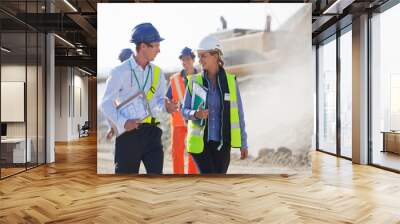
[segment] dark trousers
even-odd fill
[[[163,147],[161,141],[162,130],[154,125],[144,124],[137,129],[123,133],[123,134],[116,138],[115,151],[115,173],[132,173],[137,174],[139,171],[141,160],[145,167],[147,174],[162,174],[163,166],[163,156],[164,158]]]
[[[230,160],[230,150],[231,152],[230,146],[223,145],[220,150],[217,149],[220,144],[220,142],[212,141],[205,142],[205,143],[203,152],[198,154],[192,153],[191,154],[196,164],[198,169],[201,174],[211,174],[213,173],[226,174],[229,166]]]

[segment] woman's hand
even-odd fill
[[[198,106],[198,110],[194,113],[196,114],[194,114],[195,118],[200,119],[207,119],[208,115],[208,109],[202,109],[202,107],[203,103],[202,103]]]
[[[248,149],[246,148],[241,148],[240,151],[241,151],[241,155],[240,159],[243,160],[247,158],[248,156]]]

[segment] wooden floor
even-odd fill
[[[344,223],[400,223],[400,175],[368,166],[352,165],[350,161],[336,158],[322,153],[314,153],[313,158],[313,172],[308,176],[295,175],[288,177],[272,175],[256,176],[246,175],[222,177],[184,177],[102,176],[96,175],[96,137],[90,137],[68,144],[58,144],[56,148],[56,163],[36,168],[15,176],[0,181],[0,223],[173,223]]]
[[[373,163],[379,165],[393,169],[398,170],[400,170],[400,155],[398,154],[393,153],[389,152],[382,152],[378,150],[375,150],[373,156]]]
[[[22,168],[18,167],[16,168],[0,168],[1,170],[1,176],[2,178],[5,177],[21,172],[26,170],[26,168],[24,167]]]

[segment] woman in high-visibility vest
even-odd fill
[[[191,49],[185,46],[181,52],[179,58],[181,61],[184,68],[182,71],[175,74],[170,77],[170,83],[166,96],[171,100],[182,105],[185,91],[187,84],[187,77],[196,73],[198,73],[194,67],[194,62],[195,56]],[[179,112],[175,112],[171,114],[171,144],[173,168],[173,174],[184,174],[184,169],[185,161],[184,163],[185,151],[185,142],[187,131],[186,122],[182,116]],[[187,174],[197,174],[198,172],[195,164],[191,155],[189,153],[188,157],[188,167]]]
[[[198,54],[203,70],[201,73],[188,77],[188,87],[186,91],[182,111],[183,116],[188,120],[188,133],[186,143],[186,147],[188,151],[194,159],[201,174],[214,173],[227,173],[230,161],[231,148],[240,148],[241,159],[245,159],[248,155],[247,136],[245,129],[244,114],[238,86],[235,75],[229,73],[223,68],[222,49],[220,42],[213,36],[208,36],[200,42]],[[202,91],[197,89],[205,89],[207,92],[205,102],[202,102]]]

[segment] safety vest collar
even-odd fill
[[[180,73],[179,73],[181,77],[182,77],[186,87],[187,84],[188,82],[188,74],[186,70],[184,69],[182,69]],[[193,75],[197,74],[198,72],[196,68],[194,68],[194,72],[193,74],[189,74],[190,76]]]

